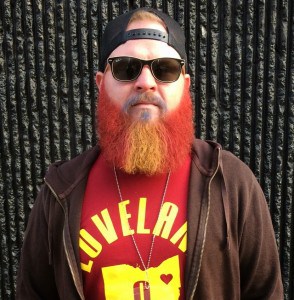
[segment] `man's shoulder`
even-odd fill
[[[233,153],[227,150],[222,150],[221,153],[221,160],[224,170],[229,171],[234,175],[239,175],[243,174],[247,176],[246,177],[250,176],[254,176],[252,171],[248,165]]]
[[[195,158],[194,159],[197,163],[199,165],[208,172],[211,173],[216,169],[218,165],[223,169],[224,173],[228,176],[236,177],[242,176],[249,177],[253,176],[251,169],[239,158],[231,152],[223,148],[219,143],[208,140],[195,139],[192,150]]]
[[[100,154],[100,150],[98,146],[95,146],[69,160],[57,161],[53,163],[49,166],[48,170],[45,176],[45,181],[51,186],[56,188],[59,192],[74,184],[83,178],[87,177],[90,171],[92,166],[95,162]]]

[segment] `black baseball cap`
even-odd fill
[[[104,71],[106,65],[106,61],[109,56],[115,48],[129,40],[138,39],[152,39],[162,41],[166,43],[170,46],[174,48],[179,54],[181,58],[187,61],[187,57],[185,49],[185,38],[184,33],[180,26],[176,21],[166,14],[162,12],[152,8],[139,8],[121,15],[116,18],[108,23],[103,34],[102,39],[101,57],[99,63],[99,67],[100,71]],[[126,29],[133,14],[140,10],[149,12],[154,14],[160,18],[166,25],[167,33],[163,32],[159,30],[146,28],[142,29],[135,29],[127,31]]]

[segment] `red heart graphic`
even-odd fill
[[[162,281],[166,284],[170,284],[168,283],[172,280],[173,276],[172,274],[162,274],[160,277]]]

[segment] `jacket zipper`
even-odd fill
[[[194,294],[195,294],[198,283],[199,276],[201,267],[202,257],[204,249],[206,238],[206,233],[205,234],[205,238],[203,242],[202,249],[201,257],[199,267],[198,265],[197,278],[194,287],[191,294],[190,300],[193,300]],[[215,176],[219,169],[220,163],[220,150],[218,147],[218,157],[217,166],[213,174],[210,179],[208,186],[208,200],[210,204],[211,185],[212,182]],[[205,230],[206,231],[206,227]]]
[[[64,226],[63,229],[63,243],[65,251],[68,264],[70,268],[71,273],[74,281],[74,284],[79,295],[81,299],[85,299],[83,294],[81,292],[78,287],[77,280],[78,282],[77,276],[74,271],[73,268],[69,255],[66,243],[65,244]],[[60,200],[60,199],[50,184],[44,178],[44,180],[46,184],[49,188],[51,192],[59,204],[61,206],[65,216],[66,214],[64,208]]]

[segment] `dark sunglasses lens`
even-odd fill
[[[156,59],[152,64],[152,68],[154,76],[160,81],[167,82],[172,82],[177,80],[178,79],[181,72],[181,65],[179,61],[175,59],[171,58],[159,58],[161,59]]]
[[[112,68],[113,76],[118,80],[125,81],[129,81],[133,80],[137,78],[140,72],[141,68],[141,63],[138,59],[129,57],[118,57],[113,60],[112,64]]]

